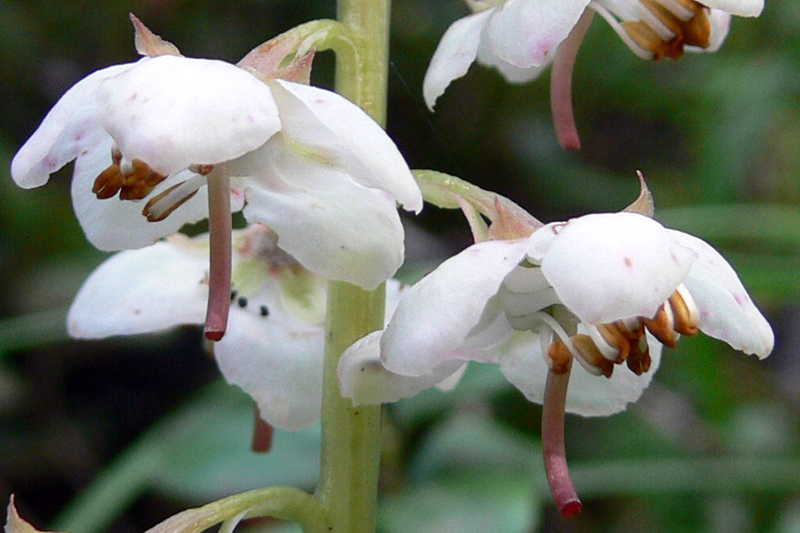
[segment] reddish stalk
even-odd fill
[[[566,456],[564,436],[564,425],[566,397],[569,379],[569,369],[564,373],[556,373],[548,371],[543,403],[542,428],[542,433],[545,469],[552,495],[561,514],[565,518],[570,518],[581,512],[582,505],[575,490],[569,474]]]
[[[208,177],[209,230],[210,238],[210,249],[209,294],[204,332],[206,337],[211,340],[218,341],[222,339],[226,329],[230,304],[232,249],[232,222],[230,196],[230,179],[224,169],[218,167]]]
[[[560,143],[566,149],[580,149],[580,141],[574,118],[572,102],[572,80],[575,61],[579,49],[594,16],[594,10],[587,8],[565,40],[558,47],[552,68],[550,93],[551,97],[551,107],[556,133]]]

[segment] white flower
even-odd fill
[[[499,364],[500,370],[529,400],[543,404],[543,440],[546,468],[554,497],[564,517],[580,512],[580,504],[569,477],[563,443],[564,411],[593,417],[614,414],[641,397],[660,361],[662,344],[673,348],[681,334],[694,335],[700,329],[742,351],[766,358],[775,343],[771,328],[754,304],[730,265],[708,243],[687,234],[668,229],[641,213],[624,212],[583,216],[566,222],[550,223],[533,232],[529,238],[483,241],[446,261],[407,292],[382,336],[364,339],[370,346],[356,345],[344,354],[339,368],[342,393],[366,404],[408,397],[453,373],[469,360]],[[352,360],[368,360],[382,387],[365,389],[362,384],[350,385],[359,376],[352,368]],[[614,368],[624,362],[628,368]],[[580,364],[574,371],[572,360]]]
[[[74,158],[76,162],[72,188],[75,210],[90,241],[103,251],[143,247],[208,214],[204,184],[225,171],[232,180],[235,210],[243,207],[249,221],[270,224],[281,237],[281,245],[306,266],[330,278],[341,279],[372,288],[392,274],[402,261],[402,233],[395,207],[395,199],[413,211],[421,209],[421,195],[399,151],[378,125],[356,106],[332,92],[280,80],[263,82],[245,70],[219,61],[164,55],[97,71],[73,86],[57,103],[12,161],[12,177],[24,188],[43,186],[54,172]],[[97,199],[119,193],[124,198],[147,200],[146,204]],[[107,171],[107,184],[95,183]],[[150,220],[140,214],[143,207]]]
[[[590,215],[544,226],[527,239],[486,241],[472,246],[447,261],[409,290],[381,339],[381,355],[386,369],[405,376],[423,376],[452,361],[474,360],[499,363],[504,374],[533,401],[541,401],[544,384],[544,371],[555,363],[548,351],[553,343],[571,359],[576,358],[586,372],[576,372],[572,378],[595,382],[594,387],[572,387],[566,410],[588,416],[613,414],[637,399],[650,380],[647,368],[658,364],[659,342],[673,347],[681,333],[694,334],[697,328],[737,349],[763,357],[771,352],[774,340],[770,326],[758,311],[730,265],[706,242],[684,233],[666,228],[644,215],[624,213]],[[614,370],[614,365],[626,362],[633,372]],[[611,379],[594,378],[603,373]]]
[[[323,359],[326,280],[304,268],[276,244],[276,235],[264,226],[254,225],[233,234],[233,290],[230,296],[230,317],[226,337],[213,345],[214,356],[225,378],[243,389],[256,400],[261,417],[272,425],[291,430],[301,429],[314,423],[320,416]],[[178,234],[148,247],[120,252],[99,266],[81,288],[68,314],[68,331],[73,337],[85,339],[156,332],[180,325],[203,323],[208,291],[208,234],[190,238]],[[399,298],[400,284],[391,280],[388,285],[387,303],[390,313]]]
[[[554,118],[559,138],[564,146],[575,149],[579,146],[571,115],[571,78],[574,59],[595,11],[604,17],[631,50],[644,59],[679,58],[685,50],[710,52],[717,50],[727,36],[731,15],[758,16],[763,8],[763,0],[706,0],[699,2],[692,0],[512,0],[484,2],[466,0],[475,13],[457,21],[448,28],[433,56],[423,84],[423,94],[430,109],[452,81],[465,75],[473,61],[498,69],[510,83],[523,83],[534,79],[548,66],[555,61],[551,90]]]
[[[12,161],[12,176],[19,185],[28,188],[45,184],[51,174],[75,159],[72,193],[75,210],[88,239],[103,251],[143,247],[208,215],[211,237],[211,284],[205,334],[214,341],[223,336],[227,317],[225,300],[229,291],[231,211],[242,210],[247,221],[267,224],[280,236],[281,246],[307,268],[330,279],[349,282],[371,290],[393,275],[404,259],[404,234],[397,211],[397,203],[417,212],[422,208],[422,195],[404,159],[382,128],[360,108],[333,92],[283,80],[265,78],[262,73],[214,60],[194,59],[168,54],[102,69],[81,80],[61,98]]]

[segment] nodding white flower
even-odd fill
[[[457,21],[446,31],[433,56],[423,84],[423,94],[430,109],[452,81],[465,75],[473,62],[496,68],[510,83],[522,83],[535,79],[549,64],[554,63],[551,81],[551,96],[555,126],[561,143],[568,148],[579,148],[579,141],[572,116],[571,93],[571,78],[575,57],[595,12],[601,15],[635,54],[643,59],[680,58],[685,50],[713,52],[720,47],[728,33],[731,15],[758,16],[763,9],[764,0],[575,0],[466,0],[473,14]]]
[[[263,225],[251,225],[247,229],[233,231],[233,282],[228,301],[230,315],[227,334],[213,345],[214,356],[224,377],[256,399],[260,416],[271,425],[291,430],[301,429],[314,423],[320,417],[327,280],[304,267],[278,246],[276,234]],[[202,324],[209,291],[208,233],[192,238],[177,234],[148,247],[120,252],[102,263],[85,282],[69,310],[67,322],[69,334],[76,338],[89,339],[157,332],[181,325]],[[387,307],[390,315],[399,298],[401,284],[391,279],[387,285]]]
[[[732,267],[706,242],[687,234],[666,228],[649,217],[633,212],[597,214],[545,225],[523,239],[481,241],[443,263],[407,292],[382,336],[372,340],[372,355],[384,368],[384,380],[394,382],[383,401],[411,396],[471,360],[498,364],[504,375],[530,400],[544,405],[543,425],[546,462],[555,498],[565,516],[581,509],[570,483],[563,451],[563,416],[565,411],[588,416],[608,415],[623,410],[643,393],[659,363],[662,345],[674,347],[680,335],[692,335],[701,330],[749,354],[767,357],[775,341],[770,326],[753,303]],[[357,400],[362,394],[365,402],[381,401],[381,389],[364,391],[357,387],[341,387]],[[340,373],[346,383],[354,373],[341,366]],[[365,355],[344,353],[343,360]],[[402,375],[404,381],[393,380],[392,375]]]
[[[284,80],[264,78],[263,73],[215,60],[197,59],[174,55],[171,47],[164,54],[102,69],[81,80],[62,97],[15,156],[10,170],[15,181],[24,188],[43,186],[51,174],[75,159],[72,193],[75,210],[88,239],[102,250],[130,249],[148,245],[184,226],[208,216],[212,237],[212,285],[206,334],[215,341],[224,334],[229,279],[231,211],[242,210],[247,221],[268,224],[280,237],[281,247],[312,271],[331,279],[346,281],[371,290],[393,275],[404,259],[403,234],[396,203],[418,212],[422,206],[421,193],[400,152],[380,126],[360,108],[333,92]]]

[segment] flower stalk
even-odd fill
[[[380,451],[380,405],[354,407],[350,399],[343,398],[339,390],[337,371],[340,356],[347,347],[368,333],[383,327],[385,304],[385,284],[370,292],[345,282],[330,282],[327,303],[326,341],[323,386],[321,480],[316,495],[323,504],[330,531],[359,533],[375,531]],[[359,106],[381,124],[385,124],[388,70],[389,0],[339,0],[337,18],[349,30],[355,45],[355,54],[337,54],[336,75],[336,91]]]

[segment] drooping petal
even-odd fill
[[[280,306],[270,306],[270,315],[265,317],[234,306],[231,310],[226,335],[214,347],[215,358],[225,379],[240,387],[257,401],[261,417],[273,426],[289,430],[298,430],[312,425],[320,416],[324,339],[324,329],[318,325],[306,325],[288,318],[280,312]]]
[[[380,339],[383,331],[376,331],[364,337],[352,345],[342,354],[338,368],[339,386],[343,396],[351,399],[355,405],[387,403],[410,397],[441,382],[459,370],[466,364],[460,361],[447,361],[433,369],[431,373],[419,376],[407,376],[394,373],[386,369],[380,357]]]
[[[433,55],[423,82],[423,93],[426,104],[432,110],[437,100],[453,80],[463,77],[477,57],[484,27],[496,9],[489,9],[458,20],[450,26],[443,36]],[[491,62],[492,56],[487,54],[486,60]]]
[[[764,0],[703,0],[702,4],[714,10],[719,10],[727,12],[733,15],[749,17],[755,17],[760,15],[764,7]]]
[[[542,65],[546,59],[567,36],[589,4],[589,0],[509,0],[496,10],[487,25],[485,35],[496,56],[509,63],[521,68],[528,68]]]
[[[196,164],[218,164],[240,156],[264,144],[280,127],[277,110],[268,86],[246,71],[221,61],[164,55],[140,60],[135,67],[103,82],[97,89],[100,116],[104,127],[117,143],[124,157],[130,160],[139,158],[161,174],[171,174]]]
[[[93,93],[102,82],[131,68],[136,63],[130,63],[106,68],[95,72],[80,81],[66,92],[53,107],[33,134],[17,153],[12,161],[11,174],[16,183],[21,187],[30,188],[41,186],[47,182],[51,173],[55,172],[67,163],[108,136],[98,120],[97,105]]]
[[[422,207],[422,195],[406,162],[394,143],[378,123],[357,106],[334,92],[282,80],[272,80],[269,84],[280,112],[283,133],[286,137],[312,151],[316,157],[324,158],[329,163],[340,167],[342,171],[358,184],[387,192],[407,209],[418,213]]]
[[[567,396],[566,411],[584,416],[607,416],[625,410],[628,404],[637,401],[643,392],[649,385],[660,363],[662,345],[648,334],[649,354],[651,358],[650,370],[638,376],[623,366],[616,367],[610,379],[591,374],[580,365],[573,364]],[[541,404],[543,400],[548,367],[542,355],[537,336],[529,332],[520,332],[515,334],[513,340],[503,347],[502,353],[499,359],[501,371],[509,381],[519,389],[530,401]]]
[[[204,246],[201,240],[192,240],[176,235],[168,242],[160,242],[144,249],[123,251],[113,256],[98,267],[86,281],[76,297],[68,313],[67,324],[69,334],[76,338],[102,338],[115,335],[127,335],[162,331],[180,324],[199,324],[203,322],[208,290],[206,280],[208,268],[207,241]]]
[[[109,251],[138,248],[152,244],[161,238],[175,233],[185,224],[195,222],[207,217],[207,191],[205,187],[201,187],[196,194],[163,220],[150,223],[142,213],[146,201],[123,201],[116,197],[100,200],[92,192],[92,186],[97,176],[111,164],[111,139],[107,138],[77,158],[71,187],[73,206],[82,228],[90,242],[100,250]],[[185,171],[169,177],[154,190],[154,195],[195,175],[191,172]],[[241,210],[243,203],[243,196],[233,189],[232,194],[232,207],[234,211]]]
[[[716,250],[707,243],[693,236],[674,230],[669,230],[677,241],[695,253],[696,258],[684,283],[696,304],[700,315],[700,329],[707,334],[726,342],[736,349],[763,358],[770,354],[774,345],[774,334],[769,324],[755,305],[732,267]]]
[[[525,240],[510,241],[487,241],[472,246],[446,261],[410,289],[399,305],[382,338],[381,348],[385,366],[391,371],[406,375],[417,376],[428,374],[448,359],[463,359],[459,351],[474,330],[482,328],[485,308],[490,299],[497,293],[504,278],[520,261],[524,256],[527,245]],[[505,333],[510,334],[511,330],[509,326]]]
[[[638,213],[622,213],[587,215],[562,223],[553,223],[538,230],[530,237],[529,258],[540,265],[544,274],[563,304],[584,322],[591,324],[609,323],[618,319],[639,316],[651,317],[686,277],[694,259],[694,253],[675,241],[671,233],[658,223]]]
[[[500,58],[486,40],[483,40],[478,50],[477,57],[478,64],[497,69],[508,82],[514,84],[521,84],[526,83],[535,79],[550,66],[553,61],[556,50],[546,56],[544,60],[540,65],[524,68],[519,67]]]
[[[349,282],[371,290],[393,275],[402,263],[404,255],[404,234],[394,199],[386,193],[358,185],[336,168],[316,159],[310,158],[288,144],[282,135],[278,135],[260,150],[239,161],[241,167],[232,166],[232,172],[245,168],[260,171],[259,177],[247,179],[245,216],[249,221],[267,224],[279,235],[279,245],[308,269],[331,279]]]

